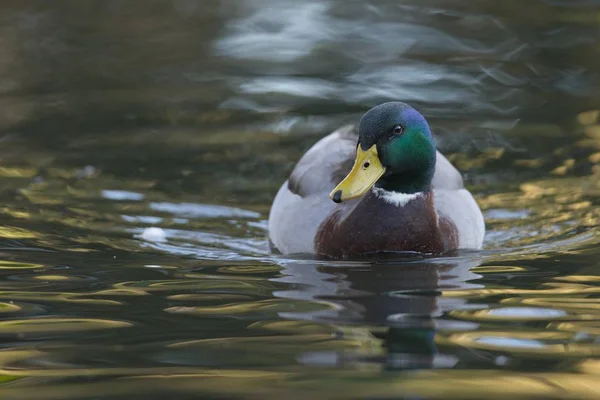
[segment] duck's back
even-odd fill
[[[354,162],[358,137],[355,127],[350,125],[341,128],[317,142],[299,161],[287,181],[282,185],[273,202],[269,218],[269,238],[272,246],[284,254],[315,254],[315,238],[322,223],[336,211],[342,216],[352,211],[361,199],[352,200],[337,204],[330,200],[328,196],[331,191],[350,171]],[[435,174],[432,182],[434,207],[439,215],[455,225],[458,238],[458,248],[469,249],[479,249],[483,240],[484,228],[483,216],[472,196],[464,187],[461,175],[443,155],[438,151]]]

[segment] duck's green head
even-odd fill
[[[415,193],[429,190],[435,170],[436,156],[436,146],[427,122],[421,114],[409,105],[401,102],[389,102],[377,106],[369,110],[361,119],[359,125],[359,138],[355,163],[351,171],[343,181],[331,192],[330,197],[333,201],[338,202],[360,197],[374,186],[390,191],[405,193]]]

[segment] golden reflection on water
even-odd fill
[[[230,318],[247,315],[259,315],[265,318],[277,317],[279,313],[290,312],[304,312],[317,311],[329,308],[326,304],[321,305],[314,303],[304,303],[298,304],[297,302],[274,299],[269,300],[264,300],[248,302],[241,302],[205,307],[198,306],[196,307],[188,307],[180,306],[168,308],[164,311],[171,313],[203,316],[202,315],[224,316],[226,318]]]
[[[168,393],[182,395],[193,395],[199,393],[220,395],[224,393],[252,398],[276,399],[291,394],[318,399],[359,399],[372,396],[377,397],[420,396],[433,399],[504,399],[508,397],[518,399],[544,398],[551,399],[575,398],[582,399],[597,399],[600,392],[597,365],[581,365],[587,373],[556,373],[506,372],[499,375],[497,371],[474,370],[440,371],[420,371],[396,377],[382,375],[376,371],[363,371],[359,373],[348,371],[333,371],[318,375],[291,370],[285,371],[220,369],[216,370],[172,369],[165,370],[149,369],[142,375],[139,370],[122,369],[97,371],[97,376],[116,374],[125,376],[108,385],[101,383],[70,384],[66,387],[43,385],[43,392],[27,387],[27,382],[5,388],[1,392],[8,396],[19,393],[31,399],[56,398],[73,399],[92,392],[99,396],[109,396],[129,393],[134,387],[137,394]],[[78,371],[71,371],[71,375],[67,375],[68,371],[63,371],[64,376],[78,376]],[[46,377],[58,377],[60,374],[39,374]]]
[[[583,138],[554,148],[554,154],[525,160],[518,152],[508,152],[485,151],[478,154],[454,154],[450,157],[461,169],[481,173],[494,166],[499,160],[505,164],[511,163],[526,176],[531,174],[527,171],[550,171],[549,175],[519,181],[518,188],[513,184],[505,190],[485,195],[476,195],[478,203],[489,213],[486,219],[488,228],[505,232],[504,235],[496,234],[493,241],[488,240],[487,248],[527,246],[579,236],[580,244],[597,242],[599,234],[600,216],[600,145],[600,123],[598,110],[590,110],[579,115],[577,119]],[[517,131],[511,134],[516,136],[529,133],[537,128],[525,125],[516,127]],[[504,211],[517,212],[514,217]],[[587,236],[581,236],[587,231]]]
[[[233,294],[217,293],[211,294],[207,293],[203,294],[199,293],[197,294],[185,294],[173,295],[166,297],[170,300],[174,300],[196,302],[230,301],[235,300],[251,300],[253,297],[237,294]]]
[[[15,333],[22,335],[37,333],[65,333],[73,331],[81,331],[105,329],[124,328],[132,326],[130,322],[95,319],[72,318],[45,318],[41,319],[0,321],[0,334]]]
[[[4,260],[0,260],[0,269],[12,270],[29,269],[39,269],[43,268],[43,265],[39,264],[35,264],[19,262],[8,261]]]

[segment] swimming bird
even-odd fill
[[[483,215],[472,195],[464,186],[461,174],[436,148],[435,141],[427,121],[416,109],[402,102],[389,102],[374,107],[364,114],[357,126],[342,127],[320,140],[301,157],[287,181],[283,183],[272,204],[268,222],[270,248],[283,254],[306,254],[328,259],[352,259],[380,253],[414,252],[428,254],[442,254],[461,249],[481,249],[485,230]]]

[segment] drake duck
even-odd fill
[[[339,129],[320,140],[304,154],[278,192],[273,202],[269,217],[269,240],[272,249],[284,254],[308,254],[330,259],[350,259],[377,253],[410,252],[441,254],[460,249],[479,249],[482,245],[485,229],[483,214],[469,191],[464,188],[461,174],[436,148],[435,142],[426,119],[415,109],[403,102],[388,102],[370,109],[361,119],[357,127],[347,126]]]

